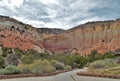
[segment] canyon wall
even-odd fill
[[[98,50],[99,53],[103,54],[107,52],[115,51],[116,49],[120,48],[120,20],[118,19],[119,20],[111,21],[103,21],[95,22],[91,22],[78,26],[63,33],[58,35],[56,35],[47,39],[46,38],[45,44],[45,48],[51,51],[61,52],[62,51],[64,52],[73,51],[73,50],[81,54],[82,54],[86,55],[91,53],[92,50]]]

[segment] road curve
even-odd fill
[[[78,69],[80,70],[76,70],[64,73],[53,76],[45,77],[36,77],[24,78],[10,79],[6,79],[0,80],[1,81],[120,81],[120,79],[116,79],[102,78],[95,77],[81,76],[76,75],[76,72],[83,71],[85,70],[83,69]]]

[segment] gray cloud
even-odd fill
[[[116,1],[110,0],[18,0],[3,0],[1,1],[0,2],[0,14],[2,15],[6,15],[17,19],[25,23],[27,23],[37,27],[44,27],[55,28],[59,28],[68,29],[77,25],[85,23],[89,21],[95,21],[111,19],[115,19],[120,17],[119,12],[120,14],[120,8],[119,3],[120,5],[120,0],[114,0]],[[10,4],[8,4],[8,1],[9,1]],[[13,2],[16,1],[16,3]]]

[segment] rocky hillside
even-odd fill
[[[40,52],[43,52],[44,50],[43,43],[43,39],[47,37],[48,37],[55,35],[53,34],[57,32],[59,33],[64,31],[60,29],[50,29],[40,28],[38,29],[31,26],[32,25],[25,24],[14,19],[9,17],[4,16],[0,16],[0,45],[1,43],[4,47],[11,48],[18,48],[23,50],[27,50],[25,51],[32,49],[36,50]]]
[[[114,51],[119,48],[120,48],[120,21],[119,19],[111,21],[107,21],[91,22],[81,25],[78,26],[68,30],[56,29],[40,28],[38,29],[31,26],[32,25],[25,24],[16,20],[15,19],[3,16],[0,16],[0,42],[4,47],[11,48],[19,48],[25,50],[33,49],[38,51],[39,52],[43,52],[46,50],[53,52],[76,52],[85,55],[90,54],[92,50],[97,50],[98,52],[103,54],[103,53],[107,52]]]

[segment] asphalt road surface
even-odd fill
[[[116,79],[102,78],[95,77],[81,76],[76,75],[76,72],[82,71],[86,71],[83,69],[78,69],[80,70],[76,70],[64,73],[53,76],[45,77],[36,77],[24,78],[10,79],[6,79],[0,80],[1,81],[120,81],[120,79]]]

